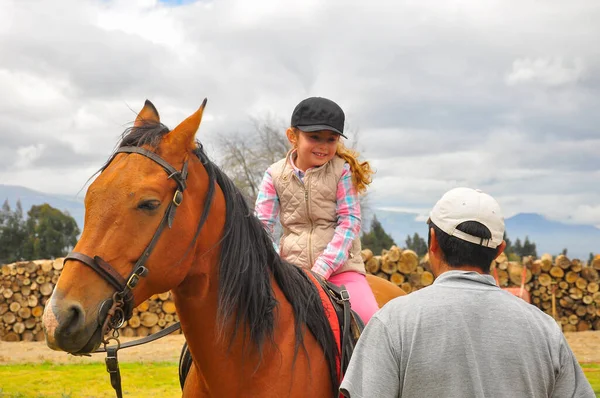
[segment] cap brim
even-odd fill
[[[308,126],[295,126],[302,131],[307,132],[313,132],[326,130],[335,132],[336,133],[347,139],[347,137],[340,131],[339,130],[328,125],[312,125]]]

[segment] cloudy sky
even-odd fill
[[[370,197],[371,206],[425,213],[446,190],[459,185],[481,188],[498,198],[507,216],[520,212],[536,212],[563,222],[600,225],[600,7],[597,0],[468,0],[350,1],[218,0],[165,2],[153,0],[62,0],[58,1],[0,0],[0,184],[22,185],[45,192],[76,194],[109,156],[120,135],[147,98],[155,103],[165,124],[172,128],[198,107],[204,97],[210,99],[199,137],[214,156],[218,156],[217,137],[251,130],[250,117],[269,114],[287,120],[295,104],[305,97],[316,95],[332,98],[345,109],[352,132],[359,132],[359,146],[377,170]]]

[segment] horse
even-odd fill
[[[104,342],[108,331],[116,329],[131,316],[131,311],[154,294],[171,291],[184,336],[193,360],[183,387],[183,397],[316,397],[337,396],[341,376],[338,368],[339,352],[317,288],[304,270],[281,259],[274,249],[271,238],[230,179],[208,158],[202,145],[196,138],[206,103],[206,98],[199,109],[172,130],[163,125],[154,104],[147,100],[132,127],[126,130],[118,147],[101,169],[85,194],[85,215],[83,232],[72,252],[65,258],[63,270],[44,311],[43,322],[47,345],[52,349],[79,355],[93,352]],[[399,287],[381,278],[367,276],[379,305],[405,293]]]

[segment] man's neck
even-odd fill
[[[476,272],[480,274],[488,274],[485,272],[480,268],[474,266],[466,265],[459,266],[457,267],[451,266],[446,263],[441,263],[438,268],[436,277],[437,277],[448,271],[469,271]]]

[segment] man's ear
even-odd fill
[[[499,257],[504,251],[506,247],[506,242],[503,240],[501,244],[498,246],[496,250],[497,250],[496,254],[495,259]]]

